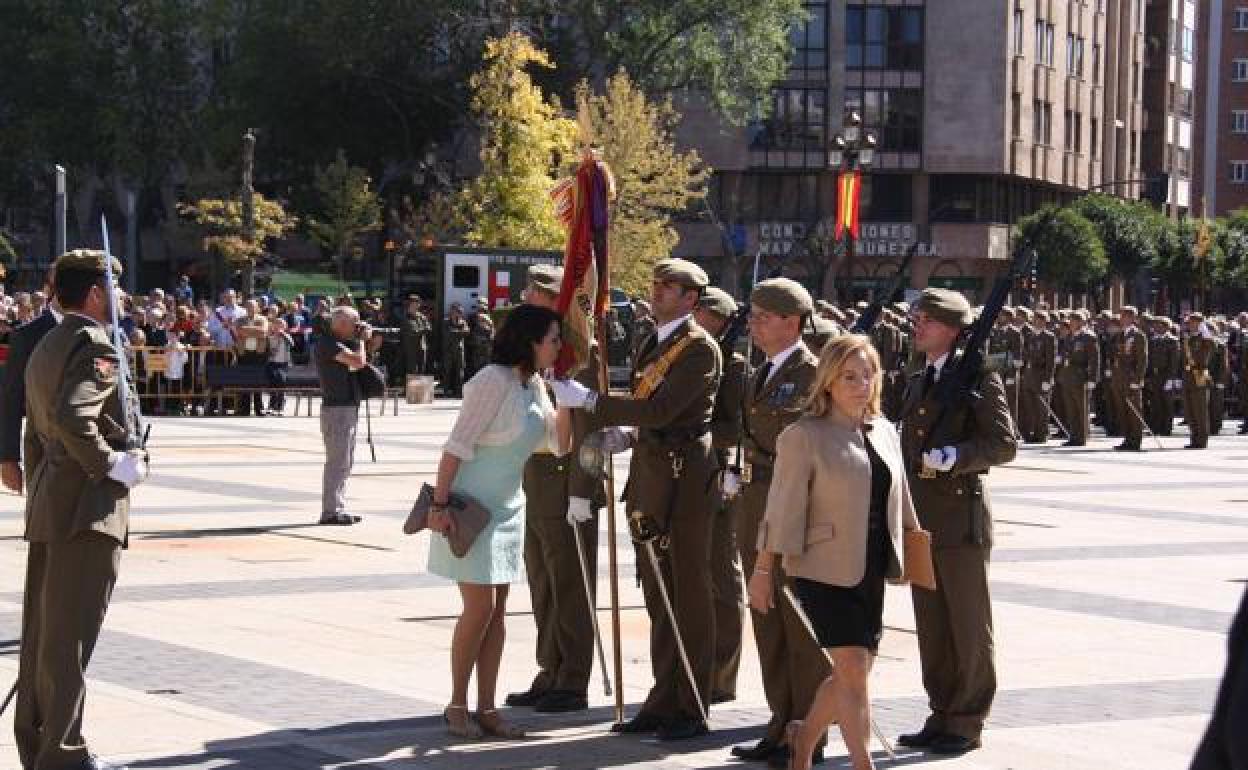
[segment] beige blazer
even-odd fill
[[[782,432],[778,440],[775,468],[757,544],[759,550],[781,554],[786,574],[848,588],[860,583],[865,573],[871,472],[864,435],[889,469],[892,477],[886,515],[895,558],[886,575],[891,579],[901,578],[902,531],[919,527],[910,493],[897,429],[882,416],[869,421],[866,432],[839,422],[834,418],[805,415]]]

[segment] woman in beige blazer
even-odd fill
[[[813,747],[832,721],[838,721],[854,770],[875,768],[868,749],[870,719],[867,680],[881,636],[885,579],[901,580],[902,531],[919,527],[908,487],[898,432],[880,413],[881,367],[878,355],[865,335],[844,335],[833,339],[822,351],[807,413],[779,435],[774,473],[758,541],[759,557],[749,583],[750,606],[764,613],[773,606],[777,587],[771,578],[776,556],[782,557],[784,569],[822,647],[829,651],[834,663],[832,674],[821,684],[806,720],[791,722],[787,730],[793,768],[809,769]]]

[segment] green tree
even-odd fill
[[[1248,209],[1241,209],[1230,213],[1216,221],[1215,228],[1217,244],[1223,256],[1220,275],[1216,279],[1217,285],[1228,288],[1242,288],[1248,285]]]
[[[297,218],[287,213],[281,203],[257,193],[253,196],[254,216],[254,239],[247,239],[243,225],[242,202],[236,199],[205,198],[188,205],[179,205],[179,211],[189,224],[199,233],[202,249],[219,256],[229,265],[237,267],[252,265],[265,253],[265,244],[269,239],[278,238],[293,230],[297,223]]]
[[[1018,221],[1015,248],[1021,250],[1035,249],[1037,256],[1036,274],[1044,281],[1065,290],[1091,287],[1107,274],[1108,264],[1104,247],[1098,237],[1096,227],[1084,217],[1069,208],[1048,206]]]
[[[381,207],[378,197],[371,187],[371,181],[365,170],[349,165],[345,152],[340,149],[334,162],[316,170],[314,186],[320,200],[319,214],[307,219],[308,229],[314,240],[331,253],[338,267],[339,280],[344,280],[349,248],[361,234],[378,230],[381,226]]]
[[[529,66],[548,68],[553,66],[548,56],[523,35],[516,33],[487,41],[484,68],[471,79],[473,109],[483,128],[480,151],[481,172],[460,194],[455,206],[469,242],[479,246],[542,249],[560,249],[566,237],[557,219],[549,193],[555,185],[560,168],[571,162],[577,129],[575,121],[563,117],[558,100],[547,98],[526,71]]]
[[[648,287],[654,262],[670,254],[679,237],[670,222],[673,214],[686,210],[705,195],[709,174],[695,151],[681,152],[674,147],[673,132],[680,117],[667,99],[652,103],[623,71],[608,79],[603,93],[595,96],[586,82],[577,89],[578,111],[592,140],[602,146],[604,159],[615,177],[616,194],[609,237],[612,285],[632,294],[643,294]]]
[[[1126,200],[1102,193],[1095,193],[1081,198],[1073,203],[1070,208],[1093,224],[1109,261],[1109,269],[1117,276],[1129,281],[1136,276],[1141,268],[1152,263],[1156,255],[1159,235],[1158,213],[1146,203]]]

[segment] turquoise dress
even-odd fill
[[[452,492],[471,496],[491,512],[491,519],[462,559],[452,553],[445,537],[431,532],[428,562],[428,572],[457,582],[496,585],[512,583],[522,579],[522,561],[525,524],[525,498],[522,481],[524,465],[545,436],[547,426],[533,386],[525,389],[528,398],[519,435],[509,443],[497,446],[476,445],[473,459],[461,463],[452,486]]]

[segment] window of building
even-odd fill
[[[1068,75],[1080,77],[1083,75],[1084,41],[1083,37],[1077,37],[1073,34],[1068,34],[1067,39],[1067,59],[1066,63]]]
[[[1039,145],[1051,145],[1051,104],[1037,99],[1033,103],[1033,131],[1032,142]]]
[[[1184,26],[1182,37],[1182,57],[1184,61],[1191,62],[1194,60],[1195,39],[1195,31],[1192,27]]]
[[[887,222],[898,222],[911,221],[913,217],[913,177],[909,174],[874,172],[863,176],[860,207],[862,221]]]
[[[1034,54],[1036,63],[1040,64],[1044,63],[1044,55],[1046,32],[1046,23],[1043,19],[1037,18],[1034,25],[1035,43],[1035,50]]]
[[[790,65],[792,79],[822,79],[826,77],[827,57],[827,2],[809,2],[804,5],[808,20],[802,25],[795,27],[790,34],[790,41],[793,53]]]
[[[1232,110],[1232,121],[1231,131],[1234,133],[1248,133],[1248,110]]]
[[[1019,93],[1014,93],[1011,97],[1011,136],[1015,139],[1021,138],[1021,99]]]
[[[1024,12],[1021,8],[1014,11],[1013,42],[1013,51],[1015,55],[1020,56],[1024,54]]]
[[[1190,176],[1190,150],[1183,147],[1175,146],[1173,154],[1173,169],[1183,176]]]
[[[790,172],[781,173],[771,172],[751,172],[743,175],[739,184],[713,184],[710,192],[717,211],[736,209],[740,218],[746,221],[779,222],[816,222],[830,214],[820,208],[822,202],[834,200],[835,177],[828,174]]]
[[[826,91],[821,88],[777,88],[772,91],[773,102],[771,115],[754,126],[751,149],[758,150],[807,153],[805,164],[818,164],[826,151]],[[787,160],[777,157],[775,165],[787,165]],[[767,165],[773,165],[769,158]]]
[[[1243,31],[1248,30],[1248,8],[1241,7],[1234,10],[1234,15],[1233,28],[1236,30]]]
[[[1094,82],[1100,82],[1101,57],[1101,46],[1098,42],[1092,45],[1092,78]]]
[[[1096,159],[1099,155],[1099,120],[1096,118],[1090,118],[1090,130],[1089,134],[1090,140],[1089,154],[1091,158]]]
[[[1077,153],[1082,152],[1082,113],[1075,111],[1074,116],[1073,143],[1073,151]]]
[[[1248,183],[1248,161],[1231,161],[1230,166],[1229,181],[1233,183],[1240,184]]]
[[[1075,150],[1074,139],[1074,114],[1072,110],[1064,110],[1064,143],[1063,147],[1066,152],[1072,152]]]
[[[1192,89],[1186,88],[1179,88],[1176,98],[1175,109],[1181,114],[1187,117],[1191,117],[1193,113],[1194,103],[1194,97]]]
[[[888,8],[871,6],[851,5],[846,10],[846,66],[850,68],[912,70],[922,69],[923,51],[923,21],[922,8]]]
[[[1045,33],[1044,56],[1043,63],[1048,66],[1053,66],[1054,60],[1054,52],[1055,26],[1050,23],[1046,24]]]
[[[1244,82],[1248,81],[1248,59],[1234,59],[1232,63],[1232,79],[1236,82]]]
[[[864,129],[875,134],[881,151],[918,152],[922,150],[922,117],[923,113],[922,92],[917,89],[851,89],[846,89],[846,110],[856,110],[862,116]]]

